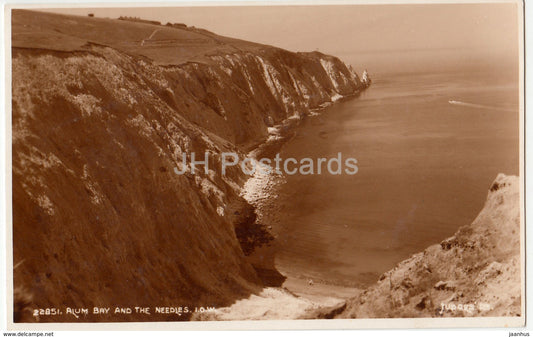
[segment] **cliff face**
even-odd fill
[[[491,316],[521,316],[521,278],[522,274],[520,256],[520,182],[518,177],[500,174],[491,186],[484,208],[472,224],[461,228],[451,237],[400,263],[392,270],[382,275],[379,281],[355,298],[349,301],[346,310],[337,317],[348,318],[407,317],[468,317]]]
[[[291,116],[300,116],[324,103],[334,101],[346,95],[353,95],[361,89],[362,85],[356,74],[352,72],[339,59],[318,53],[291,53],[280,49],[266,48],[251,52],[239,52],[231,54],[209,56],[210,62],[206,64],[191,63],[178,67],[167,67],[165,73],[170,79],[171,86],[178,89],[172,92],[170,106],[177,99],[185,94],[200,104],[199,108],[207,111],[207,116],[200,116],[193,111],[197,109],[180,109],[186,118],[236,144],[247,146],[256,144],[266,136],[266,126],[272,126]],[[183,71],[190,76],[184,78]]]
[[[159,26],[160,43],[144,42],[154,29],[153,25],[112,20],[74,17],[14,10],[12,46],[12,128],[14,280],[16,291],[31,297],[29,308],[145,306],[221,306],[260,290],[261,284],[255,271],[246,261],[234,228],[234,217],[242,211],[234,205],[245,203],[238,195],[246,176],[236,167],[222,177],[220,170],[220,153],[231,151],[243,153],[266,139],[268,127],[290,117],[305,115],[311,109],[344,96],[358,93],[363,87],[357,76],[338,59],[318,53],[292,53],[280,49],[219,37],[214,34]],[[204,174],[202,167],[193,174],[176,175],[173,168],[182,168],[181,159],[184,152],[188,160],[194,151],[200,160],[208,151],[210,172]],[[81,315],[80,320],[136,320],[187,319],[188,315],[177,316],[113,315],[93,316]],[[168,49],[196,50],[195,56],[178,54],[173,65]],[[78,321],[74,316],[40,316],[40,321]],[[204,43],[194,49],[185,43],[198,34]],[[94,29],[105,27],[104,33],[95,36]],[[23,315],[21,319],[33,321],[35,317]]]

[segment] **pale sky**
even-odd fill
[[[69,14],[86,15],[90,12],[99,17],[115,18],[121,15],[134,16],[166,22],[180,22],[212,31],[218,34],[273,45],[294,51],[309,51],[316,50],[341,57],[345,60],[366,67],[383,68],[420,66],[424,63],[431,64],[488,63],[498,60],[502,62],[515,62],[518,57],[518,8],[516,3],[500,4],[442,4],[420,5],[333,5],[323,6],[193,7],[128,8],[98,8],[55,9],[50,11]]]

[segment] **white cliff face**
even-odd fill
[[[369,78],[368,75],[368,73],[366,69],[363,73],[362,78],[362,82],[367,83]]]
[[[522,276],[520,250],[520,236],[523,230],[520,219],[520,177],[499,174],[490,188],[485,206],[472,224],[462,227],[451,237],[400,263],[393,269],[383,274],[378,282],[366,290],[358,297],[351,300],[341,317],[361,318],[370,317],[442,317],[519,316],[522,312],[521,294]]]
[[[334,87],[338,92],[339,89],[339,83],[337,82],[336,75],[333,64],[327,60],[323,59],[319,59],[322,66],[326,72],[330,80]]]
[[[212,78],[208,81],[220,87],[231,85],[237,83],[238,89],[250,99],[261,101],[269,100],[269,96],[275,100],[275,104],[279,109],[270,105],[268,113],[277,123],[298,111],[302,113],[308,113],[310,108],[315,108],[327,102],[334,102],[345,96],[356,93],[363,87],[354,71],[338,60],[332,61],[331,57],[323,55],[304,59],[304,62],[320,64],[320,68],[309,68],[312,70],[299,69],[283,63],[282,59],[268,54],[236,53],[222,56],[217,55],[210,58],[216,63],[209,66],[207,73]],[[219,99],[218,111],[227,111],[223,101]],[[265,92],[264,88],[269,90]],[[300,54],[298,57],[303,58]]]
[[[365,88],[366,87],[370,86],[371,82],[371,79],[366,69],[365,69],[362,76],[361,81],[361,82]]]

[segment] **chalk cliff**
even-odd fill
[[[277,48],[219,36],[203,30],[179,26],[161,26],[141,22],[70,16],[15,10],[12,16],[12,151],[14,285],[24,304],[17,308],[16,321],[38,321],[184,320],[189,318],[189,313],[173,314],[92,315],[92,307],[168,307],[223,306],[261,290],[262,284],[255,270],[245,259],[242,244],[246,242],[246,232],[239,237],[235,233],[236,218],[248,207],[238,193],[247,177],[236,167],[223,176],[220,171],[221,153],[231,151],[244,155],[267,138],[268,128],[289,118],[301,118],[311,110],[345,96],[355,95],[364,88],[356,73],[337,58],[319,53],[294,53]],[[189,159],[193,152],[202,159],[205,152],[209,153],[209,171],[176,175],[174,169],[182,169],[182,153]],[[62,314],[33,316],[31,308],[60,308]],[[71,315],[65,313],[66,307],[89,308],[89,314]]]

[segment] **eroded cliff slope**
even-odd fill
[[[289,118],[304,116],[309,110],[345,96],[357,94],[363,87],[356,74],[337,58],[317,53],[293,53],[276,48],[218,36],[202,30],[159,26],[136,22],[59,15],[17,10],[12,14],[12,147],[14,284],[17,292],[25,295],[28,308],[104,307],[221,306],[260,290],[262,285],[254,269],[246,260],[234,227],[235,218],[244,202],[239,196],[240,188],[247,177],[236,167],[222,177],[220,170],[221,153],[231,151],[242,155],[267,138],[269,127]],[[85,315],[33,316],[27,312],[17,314],[16,320],[39,321],[173,320],[187,319],[189,315]],[[189,159],[193,152],[202,158],[208,151],[210,171],[177,175],[174,168],[182,169],[182,153]]]

